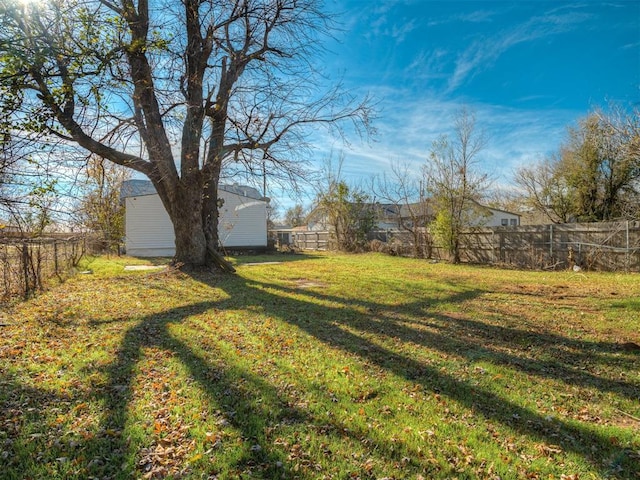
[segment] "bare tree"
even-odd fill
[[[603,159],[601,166],[605,183],[603,199],[603,217],[634,219],[638,218],[640,191],[640,108],[624,109],[621,105],[613,104],[606,111],[602,109],[596,109],[594,113],[599,125],[599,136],[597,140]]]
[[[569,221],[573,212],[571,193],[564,179],[557,173],[556,160],[552,157],[535,165],[520,167],[514,174],[515,183],[524,191],[526,205],[545,216],[551,223],[565,223]]]
[[[426,226],[433,218],[433,211],[425,197],[424,180],[420,171],[417,175],[411,165],[394,163],[391,167],[391,173],[375,179],[373,189],[380,202],[391,205],[399,229],[403,230],[411,235],[413,247],[413,255],[417,258],[431,255],[426,240]]]
[[[466,108],[462,108],[456,116],[454,122],[454,135],[452,139],[445,135],[433,143],[429,161],[424,170],[427,189],[436,211],[436,219],[432,226],[443,247],[447,250],[453,263],[460,263],[461,236],[464,229],[473,225],[479,211],[478,204],[489,187],[491,182],[488,174],[482,171],[478,155],[487,143],[485,136],[477,130],[475,114]]]
[[[51,226],[62,213],[61,206],[61,194],[58,183],[60,179],[54,176],[49,163],[50,155],[45,146],[40,144],[35,138],[4,134],[4,138],[0,143],[0,219],[11,222],[11,226],[18,229],[22,235],[37,236],[41,235],[47,227]],[[33,160],[38,157],[39,161]]]
[[[213,265],[229,271],[233,268],[218,254],[218,183],[224,169],[247,173],[268,171],[274,177],[295,179],[305,171],[303,159],[310,126],[324,126],[336,131],[345,120],[359,132],[370,130],[371,110],[367,100],[359,102],[337,85],[324,91],[310,59],[317,51],[321,37],[331,33],[332,19],[322,12],[320,0],[185,0],[173,3],[150,0],[57,0],[42,4],[0,0],[0,54],[5,60],[0,67],[0,86],[3,90],[2,111],[11,113],[11,128],[44,132],[78,145],[93,154],[141,173],[150,178],[174,226],[176,250],[175,261],[190,266]]]
[[[350,184],[342,177],[342,169],[344,157],[340,157],[337,168],[333,167],[331,159],[327,160],[322,172],[322,176],[316,184],[316,206],[308,215],[308,219],[321,225],[329,231],[330,239],[333,247],[342,251],[354,252],[364,250],[368,241],[368,234],[375,225],[375,212],[371,197],[362,186]]]
[[[373,229],[375,222],[375,212],[368,195],[360,189],[350,186],[343,180],[337,180],[329,183],[328,188],[318,198],[318,209],[326,218],[331,238],[338,250],[351,252],[364,251],[367,241],[367,235]]]
[[[106,161],[98,157],[90,157],[86,167],[86,181],[85,192],[79,203],[77,210],[79,223],[84,227],[100,235],[104,250],[114,250],[122,240],[125,234],[124,227],[124,206],[120,198],[122,183],[131,177],[131,171],[111,162]]]
[[[297,227],[303,225],[306,214],[305,207],[304,209],[303,205],[298,203],[293,206],[289,208],[285,211],[284,218],[286,225],[293,227]]]
[[[580,121],[577,126],[569,129],[567,138],[556,153],[537,165],[524,167],[516,172],[515,180],[525,191],[528,203],[538,211],[545,214],[551,221],[562,223],[570,221],[605,221],[620,218],[636,218],[640,193],[640,112],[636,109],[630,112],[614,105],[608,112],[598,109]]]

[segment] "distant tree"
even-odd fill
[[[367,100],[359,101],[347,95],[339,84],[325,89],[309,57],[317,53],[322,37],[329,35],[334,25],[330,16],[322,12],[321,0],[228,0],[164,2],[153,0],[68,0],[33,2],[0,0],[0,110],[4,114],[3,131],[8,128],[48,134],[122,166],[132,169],[150,178],[172,222],[175,235],[176,261],[187,268],[206,265],[233,270],[218,251],[218,184],[224,168],[285,177],[299,177],[306,169],[302,160],[309,128],[326,126],[335,133],[345,121],[361,132],[370,132],[371,109]]]
[[[618,156],[622,161],[620,170],[622,174],[616,175],[619,182],[619,206],[622,218],[633,219],[640,219],[640,107],[636,106],[631,110],[626,110],[619,105],[612,105],[607,112],[598,109],[596,113],[613,139],[612,144],[617,145],[614,150],[618,151]]]
[[[9,134],[9,130],[5,128],[4,132],[0,129],[0,217],[7,221],[11,217],[27,203],[26,198],[27,186],[31,183],[28,179],[28,172],[29,156],[25,151],[18,139]],[[0,111],[0,126],[2,123],[2,115]]]
[[[285,213],[285,223],[292,227],[297,227],[303,225],[306,215],[304,207],[300,204],[297,204],[292,207],[288,208]]]
[[[267,230],[269,231],[273,230],[276,226],[280,217],[281,206],[277,200],[271,197],[267,209]]]
[[[15,172],[14,168],[17,162],[17,160],[11,150],[10,141],[8,136],[4,141],[0,140],[0,212],[3,212],[5,217],[4,219],[7,220],[6,216],[13,202],[12,188],[12,179]]]
[[[640,192],[640,111],[626,112],[621,107],[612,107],[609,112],[597,110],[579,122],[577,127],[569,129],[568,137],[557,153],[536,166],[521,168],[516,174],[516,182],[525,190],[529,204],[555,222],[582,221],[604,221],[622,218],[634,218],[638,211],[638,200]]]
[[[104,247],[109,250],[117,247],[124,237],[124,205],[120,198],[120,193],[123,182],[131,177],[131,171],[95,156],[89,159],[86,169],[87,186],[85,195],[80,199],[79,212],[79,220],[83,226],[99,234],[104,243]]]
[[[524,200],[521,192],[511,187],[503,186],[499,186],[492,189],[484,195],[483,204],[488,207],[515,213],[521,211],[524,207]]]
[[[338,250],[353,252],[365,249],[367,242],[367,235],[375,225],[375,213],[369,196],[361,190],[351,187],[344,180],[336,180],[329,182],[327,190],[320,194],[317,204],[319,209],[326,217],[331,237]]]
[[[452,263],[459,263],[462,233],[467,228],[473,225],[480,212],[477,202],[481,200],[491,183],[488,174],[481,170],[478,155],[486,145],[486,138],[477,128],[475,114],[464,107],[455,117],[453,139],[445,135],[433,142],[428,163],[424,169],[427,190],[436,212],[436,218],[432,226],[434,232],[449,255]]]
[[[559,167],[566,177],[568,185],[575,193],[575,212],[577,220],[586,221],[605,221],[624,217],[627,208],[626,204],[630,194],[637,194],[640,175],[640,124],[639,111],[633,116],[608,114],[598,111],[581,121],[578,128],[570,130],[569,140],[564,150]]]
[[[514,178],[517,185],[521,187],[524,192],[524,202],[528,206],[541,214],[553,223],[565,223],[570,221],[574,211],[572,193],[563,177],[558,170],[558,162],[552,157],[532,166],[524,166],[515,171]]]
[[[14,209],[13,219],[23,234],[35,238],[43,236],[47,228],[55,224],[53,216],[57,199],[57,194],[55,190],[55,183],[38,187],[31,191],[28,196],[27,208]]]

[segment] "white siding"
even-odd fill
[[[491,209],[490,210],[491,215],[486,219],[486,223],[484,223],[484,226],[488,227],[505,226],[502,221],[507,220],[507,226],[516,226],[520,224],[518,215],[507,212]]]
[[[155,256],[173,256],[175,252],[175,247],[173,227],[169,217],[164,208],[158,195],[146,195],[126,198],[125,209],[125,222],[126,236],[125,241],[127,255],[146,257]]]
[[[220,197],[224,199],[224,203],[220,211],[220,216],[218,226],[220,241],[224,247],[265,247],[267,243],[267,202],[237,195],[224,191],[220,191]]]
[[[175,248],[173,226],[157,194],[126,198],[126,249],[128,255],[145,257],[154,256],[171,256],[175,254]],[[225,200],[223,206],[220,210],[219,233],[221,242],[224,247],[266,247],[267,243],[267,202],[237,195],[220,189],[219,196]]]

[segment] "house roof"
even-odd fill
[[[126,198],[157,194],[157,192],[151,181],[147,180],[130,179],[123,182],[120,193],[120,198],[122,199]]]
[[[472,200],[472,202],[481,207],[496,212],[503,213],[519,217],[523,215],[505,210],[487,206],[479,203],[474,200]]]
[[[406,219],[421,218],[435,216],[434,208],[431,200],[427,199],[422,204],[417,202],[397,205],[388,203],[369,203],[363,204],[374,210],[378,221],[392,221],[399,218]],[[325,214],[323,206],[316,206],[306,217],[307,222],[319,223],[327,220],[322,216]],[[480,208],[496,213],[501,213],[521,217],[521,215],[516,213],[485,206],[476,201],[471,201]]]
[[[225,184],[220,184],[218,187],[219,190],[222,190],[242,196],[258,200],[262,200],[266,201],[266,198],[262,196],[256,188],[244,185],[240,185],[235,183],[231,185]]]
[[[132,179],[124,181],[121,188],[120,197],[122,199],[141,196],[152,195],[158,194],[151,181],[147,180]],[[217,189],[241,196],[263,201],[269,201],[260,194],[258,190],[252,187],[243,185],[233,184],[232,185],[220,184]]]

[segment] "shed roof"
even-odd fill
[[[123,199],[133,197],[158,194],[151,181],[148,180],[132,179],[124,181],[121,189],[120,198]],[[256,188],[244,185],[232,184],[233,185],[221,184],[217,187],[221,190],[241,196],[263,201],[268,201]]]

